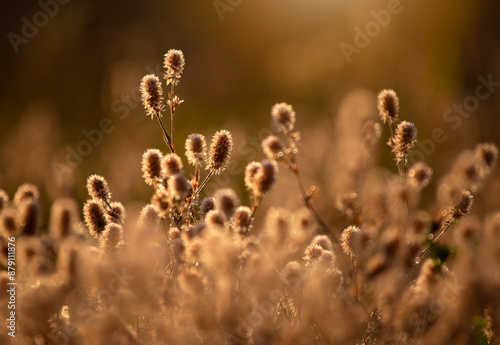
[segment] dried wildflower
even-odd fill
[[[124,243],[124,231],[122,226],[118,224],[114,223],[110,223],[106,225],[104,230],[101,234],[99,238],[100,245],[102,250],[107,253],[112,253],[118,251],[123,247]]]
[[[417,129],[415,125],[407,121],[403,121],[399,123],[396,129],[395,135],[391,143],[393,153],[395,154],[397,163],[402,161],[406,162],[407,157],[414,145],[416,141],[417,133]]]
[[[14,208],[6,208],[0,212],[0,234],[7,238],[11,236],[16,236],[19,230],[18,215]]]
[[[151,115],[152,120],[155,115],[162,116],[160,111],[164,108],[163,90],[160,81],[158,77],[152,74],[148,74],[143,77],[140,84],[141,98],[146,111],[147,115]]]
[[[202,217],[204,218],[206,214],[210,211],[215,209],[215,201],[213,197],[207,197],[203,199],[200,206],[200,212]]]
[[[220,210],[214,209],[215,210],[210,210],[205,216],[205,223],[208,225],[217,225],[224,226],[226,219],[224,215]]]
[[[98,238],[104,229],[107,224],[106,215],[105,211],[100,203],[94,200],[88,200],[84,205],[83,209],[84,219],[90,233],[94,238]]]
[[[189,163],[194,166],[201,166],[204,161],[205,161],[206,157],[206,147],[207,147],[205,138],[202,134],[194,133],[188,136],[185,143],[185,154],[187,158]]]
[[[329,238],[325,235],[316,235],[311,242],[311,244],[321,246],[324,250],[328,251],[332,251],[333,250],[333,246],[332,243]]]
[[[278,166],[275,161],[267,160],[263,160],[261,165],[255,176],[253,191],[256,196],[261,196],[271,191],[274,186],[276,182],[278,171]]]
[[[208,162],[207,169],[214,173],[218,174],[222,172],[226,167],[230,159],[233,144],[232,139],[231,133],[226,130],[222,130],[215,133],[212,139],[208,158]]]
[[[252,223],[253,218],[252,216],[252,212],[250,208],[245,206],[239,206],[235,211],[233,217],[233,228],[239,232],[244,233],[248,232],[249,229]]]
[[[335,204],[337,209],[348,217],[352,217],[359,212],[359,199],[357,194],[353,192],[348,192],[337,196]]]
[[[156,149],[149,149],[142,155],[142,162],[141,166],[143,174],[145,181],[148,185],[153,185],[154,183],[162,178],[161,163],[163,156],[160,150]]]
[[[472,208],[473,202],[473,197],[471,193],[469,191],[463,190],[458,198],[457,202],[455,203],[451,212],[452,217],[454,220],[458,220],[468,215],[470,212]]]
[[[18,206],[18,217],[20,228],[20,234],[30,236],[37,235],[39,230],[41,218],[41,210],[40,201],[37,199],[24,199]]]
[[[38,188],[34,185],[30,184],[24,184],[20,186],[19,187],[14,196],[14,203],[17,207],[18,206],[20,205],[22,201],[30,199],[39,199],[40,195]]]
[[[361,230],[358,227],[354,226],[349,226],[342,232],[341,239],[341,245],[344,251],[348,256],[352,257],[357,254],[356,251],[356,234],[360,234]]]
[[[185,63],[183,52],[180,50],[171,49],[165,54],[164,61],[164,67],[166,70],[164,77],[167,81],[167,85],[172,84],[175,86],[178,85],[182,75]]]
[[[141,211],[138,221],[139,226],[142,228],[148,229],[153,228],[153,229],[159,226],[160,219],[158,213],[155,208],[152,204],[147,204]]]
[[[264,153],[269,159],[274,160],[277,158],[280,153],[282,153],[283,147],[283,146],[279,138],[275,136],[271,135],[264,139],[261,144]]]
[[[9,200],[9,198],[7,194],[4,190],[0,190],[0,212],[7,207]]]
[[[302,286],[306,277],[306,272],[303,266],[296,261],[290,261],[285,267],[282,271],[280,275],[281,280],[287,287],[290,291],[294,291],[299,290]]]
[[[384,123],[388,122],[390,123],[397,120],[399,112],[399,100],[396,94],[393,90],[382,90],[378,96],[378,108],[380,116]]]
[[[257,173],[261,167],[261,163],[259,162],[254,162],[256,161],[248,163],[245,169],[244,182],[246,187],[249,191],[253,191],[255,188],[255,178]]]
[[[57,199],[53,204],[51,208],[50,223],[50,232],[54,237],[59,238],[64,238],[71,234],[74,230],[79,222],[78,205],[76,201],[70,198],[64,198],[62,199]]]
[[[482,176],[488,175],[495,167],[498,160],[499,153],[498,149],[496,145],[492,143],[483,143],[477,145],[475,149],[475,154],[478,160],[478,170]]]
[[[295,113],[291,105],[284,103],[276,103],[272,108],[271,113],[274,125],[277,131],[285,133],[292,131],[294,126],[295,120]]]
[[[96,175],[91,175],[87,181],[87,189],[89,194],[93,199],[105,202],[105,203],[109,203],[111,198],[111,194],[106,180],[102,176]]]
[[[188,197],[192,190],[192,186],[186,178],[181,172],[170,177],[168,183],[170,195],[175,199],[180,200],[184,200]]]
[[[111,223],[121,224],[125,220],[126,214],[125,208],[121,202],[111,202],[110,205],[114,213],[108,212],[106,216],[108,222]]]
[[[162,166],[163,172],[166,176],[170,176],[178,174],[181,170],[183,166],[182,167],[182,162],[180,158],[177,154],[173,153],[171,153],[166,155],[165,156],[161,162]]]
[[[163,188],[158,188],[153,196],[152,195],[151,203],[159,217],[165,219],[168,215],[170,211],[171,204],[170,203],[170,196],[168,192]]]
[[[316,244],[312,244],[308,246],[307,246],[304,253],[306,255],[302,258],[306,261],[306,264],[309,268],[312,263],[313,263],[319,260],[319,259],[325,250],[322,246]]]
[[[235,210],[239,206],[239,202],[238,198],[236,194],[233,189],[228,188],[220,189],[216,191],[214,196],[216,209],[224,213],[225,217],[230,220]]]
[[[410,184],[415,187],[422,188],[428,185],[429,182],[432,177],[433,170],[426,164],[422,162],[418,162],[413,165],[410,169],[408,173],[409,179]]]

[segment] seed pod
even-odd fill
[[[170,153],[165,156],[162,160],[161,165],[162,163],[162,170],[165,175],[166,176],[170,176],[178,174],[181,170],[183,166],[182,167],[182,162],[180,158],[177,154],[173,153]]]
[[[185,143],[185,154],[187,158],[189,163],[194,166],[201,166],[204,161],[205,161],[206,157],[206,141],[204,136],[197,133],[193,133],[188,136]]]
[[[152,120],[156,113],[161,117],[161,111],[163,108],[164,101],[163,98],[163,92],[161,84],[158,77],[152,74],[148,74],[143,77],[141,81],[140,89],[141,93],[141,98],[146,111],[147,115],[151,115]]]
[[[77,202],[70,198],[62,198],[64,199],[59,199],[54,202],[51,208],[50,223],[50,232],[54,237],[59,238],[64,238],[71,234],[75,229],[79,221],[78,206]]]
[[[269,159],[274,160],[276,159],[278,155],[282,153],[283,147],[283,146],[279,138],[271,135],[264,139],[261,144],[264,153]]]
[[[84,205],[83,209],[84,219],[90,233],[94,238],[98,238],[104,229],[107,224],[106,215],[105,211],[100,203],[94,200],[88,200]]]
[[[276,103],[272,108],[271,112],[273,123],[276,129],[280,132],[287,133],[293,130],[294,125],[295,121],[295,113],[291,105],[284,103]]]
[[[224,188],[226,189],[221,189],[217,190],[214,196],[216,209],[220,211],[225,215],[226,219],[230,219],[232,216],[235,210],[239,205],[239,201],[236,194],[233,189],[228,188]]]
[[[87,189],[89,194],[93,199],[105,202],[105,203],[109,203],[111,198],[111,194],[106,180],[102,176],[96,175],[91,175],[87,181]]]
[[[378,96],[378,108],[380,116],[384,123],[388,122],[390,123],[398,118],[399,112],[399,100],[396,94],[393,90],[382,90]]]
[[[164,68],[166,69],[165,76],[164,76],[167,81],[167,85],[171,84],[176,85],[178,84],[181,78],[185,64],[185,59],[182,51],[180,50],[171,49],[165,54],[164,63]]]
[[[220,174],[226,167],[230,159],[233,144],[232,139],[231,132],[224,130],[222,130],[215,133],[212,139],[208,160],[208,164],[207,169],[216,174]]]
[[[156,149],[149,149],[142,155],[142,162],[141,166],[143,174],[145,181],[148,185],[153,185],[155,181],[162,179],[161,163],[163,156],[160,150]]]

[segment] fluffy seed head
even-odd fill
[[[278,171],[278,166],[275,161],[267,160],[263,160],[260,167],[255,176],[255,181],[253,191],[256,195],[256,196],[260,196],[270,192],[276,183]]]
[[[472,208],[473,202],[473,196],[469,191],[465,190],[463,190],[459,196],[456,203],[454,205],[452,211],[452,215],[453,219],[458,220],[468,215],[470,212]]]
[[[316,235],[311,242],[311,244],[317,245],[321,246],[324,250],[331,251],[333,250],[333,246],[332,243],[329,238],[325,235]]]
[[[109,202],[111,198],[111,194],[106,180],[102,176],[96,175],[91,175],[87,181],[87,189],[89,194],[93,199],[102,201]]]
[[[231,218],[235,210],[239,206],[239,202],[238,198],[236,194],[233,189],[228,188],[224,188],[226,189],[221,189],[217,190],[214,196],[216,209],[220,211],[224,214],[227,219]]]
[[[50,223],[50,232],[54,237],[59,238],[64,238],[71,234],[76,227],[79,220],[78,209],[78,205],[76,201],[70,198],[65,198],[61,199],[57,199],[53,204],[51,208]]]
[[[41,217],[41,210],[40,201],[37,199],[25,199],[18,205],[20,232],[21,236],[22,235],[30,236],[37,235],[40,227]]]
[[[224,226],[225,221],[226,219],[224,215],[221,211],[215,209],[210,211],[205,215],[205,223],[208,225],[217,225]]]
[[[274,160],[276,159],[278,155],[282,153],[283,147],[283,146],[279,138],[275,136],[271,135],[264,139],[261,144],[264,153],[269,159]]]
[[[161,179],[162,175],[161,167],[161,163],[163,156],[160,150],[156,149],[149,149],[142,155],[142,162],[141,166],[143,174],[145,181],[148,185],[153,185],[155,181]]]
[[[352,217],[359,212],[359,199],[357,194],[353,192],[347,192],[336,197],[336,208],[347,216]]]
[[[17,235],[19,230],[18,215],[15,209],[9,207],[0,212],[0,234],[6,237],[15,236]]]
[[[1,211],[7,207],[9,200],[9,198],[7,194],[4,190],[0,190],[0,211]]]
[[[212,197],[207,197],[202,200],[200,207],[201,216],[204,218],[206,214],[210,211],[215,209],[216,208],[215,203],[215,199]]]
[[[17,190],[14,196],[14,203],[17,207],[18,206],[24,201],[30,199],[34,199],[38,200],[40,196],[39,190],[37,189],[39,188],[34,185],[30,184],[22,184]]]
[[[188,196],[192,189],[191,185],[184,175],[182,173],[178,173],[178,174],[171,176],[168,183],[170,195],[174,198],[178,200],[185,200]]]
[[[165,219],[168,215],[170,211],[170,196],[168,192],[163,188],[158,188],[153,196],[152,195],[151,203],[154,209],[160,218],[164,218]]]
[[[124,231],[122,226],[118,224],[114,223],[110,223],[106,225],[104,230],[99,238],[100,246],[103,251],[107,253],[113,253],[119,251],[123,247],[124,243]]]
[[[384,123],[389,122],[390,123],[398,118],[399,110],[399,100],[396,94],[393,90],[382,90],[378,96],[378,108],[380,116]]]
[[[431,168],[426,164],[422,162],[418,162],[412,166],[408,173],[410,180],[410,184],[416,187],[421,188],[427,186],[432,177],[433,172]]]
[[[110,212],[107,212],[106,216],[108,223],[112,223],[121,224],[120,221],[121,219],[121,222],[124,222],[126,215],[126,213],[125,208],[121,202],[111,202],[110,205],[114,212],[114,214]]]
[[[358,238],[361,233],[361,231],[358,227],[354,226],[349,226],[342,232],[341,239],[341,244],[342,248],[347,255],[351,257],[352,257],[357,254],[358,254],[356,248],[357,247],[356,242],[357,236]]]
[[[160,220],[157,212],[155,208],[152,204],[148,204],[142,209],[138,220],[138,224],[141,228],[148,229],[153,228],[151,229],[156,229],[159,225]]]
[[[211,142],[208,160],[208,164],[207,169],[214,173],[219,174],[225,169],[230,159],[233,144],[232,139],[231,133],[226,130],[222,130],[215,133],[213,137]]]
[[[295,120],[295,113],[291,105],[284,103],[276,103],[272,108],[271,112],[273,123],[277,131],[285,133],[292,131],[294,126]]]
[[[188,136],[185,143],[185,154],[187,158],[189,163],[194,166],[201,166],[204,161],[205,161],[206,157],[206,147],[207,147],[205,138],[202,134],[194,133]]]
[[[241,233],[246,233],[250,227],[252,223],[252,212],[250,208],[245,206],[239,206],[235,211],[233,217],[233,228]]]
[[[166,70],[165,74],[165,78],[167,81],[167,85],[171,84],[176,85],[179,83],[184,67],[185,63],[183,52],[180,50],[171,49],[165,54],[164,61],[164,67]]]
[[[140,84],[141,98],[146,111],[147,115],[151,115],[152,120],[157,112],[161,117],[161,112],[164,103],[162,86],[158,77],[152,74],[148,74],[143,77]]]
[[[107,224],[106,216],[105,211],[100,203],[94,200],[88,200],[84,205],[83,209],[84,219],[90,233],[94,238],[98,238],[104,229]]]
[[[172,153],[165,155],[165,156],[162,161],[162,165],[163,173],[167,176],[171,176],[177,174],[181,171],[182,167],[182,162],[180,158],[177,154],[173,153]]]
[[[244,181],[246,187],[249,191],[253,191],[255,187],[255,178],[257,173],[261,167],[261,163],[256,161],[248,163],[245,170]]]
[[[415,125],[407,121],[403,121],[398,124],[392,143],[393,148],[392,150],[396,157],[396,160],[398,163],[406,158],[410,152],[416,141],[417,133],[417,129]]]
[[[479,161],[478,167],[481,175],[486,175],[490,173],[495,167],[498,160],[499,153],[498,149],[496,145],[492,143],[481,143],[476,146],[475,153]]]

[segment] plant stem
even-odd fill
[[[160,112],[155,112],[156,117],[162,130],[162,134],[165,142],[170,149],[172,153],[175,153],[175,150],[172,142],[171,141],[170,137],[164,127],[160,118],[159,113]]]

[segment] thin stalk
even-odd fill
[[[260,204],[262,200],[262,196],[260,196],[256,198],[254,196],[253,200],[252,211],[252,218],[253,218],[256,212],[256,211]]]
[[[125,230],[125,227],[119,215],[118,214],[110,205],[106,200],[103,200],[105,204],[106,204],[109,209],[109,211],[113,217],[115,217],[120,223],[123,227]]]
[[[193,201],[194,199],[204,187],[213,174],[213,170],[212,172],[211,170],[204,180],[197,190],[195,192],[192,197]]]
[[[434,239],[431,242],[416,258],[415,261],[416,264],[419,264],[421,261],[425,253],[429,250],[430,246],[439,240],[451,226],[452,225],[452,221],[450,220],[448,221],[447,221],[443,229],[439,235]]]
[[[168,133],[165,129],[160,118],[159,113],[160,112],[155,112],[156,117],[160,126],[162,130],[162,134],[165,142],[170,149],[172,153],[175,153],[175,150],[172,142]]]
[[[338,243],[338,241],[333,235],[330,228],[329,227],[322,219],[316,211],[310,202],[308,197],[306,196],[306,192],[303,185],[297,166],[295,165],[292,169],[293,172],[296,177],[299,187],[300,191],[302,195],[302,199],[305,205],[309,210],[316,220],[327,234],[330,234],[335,242]]]

